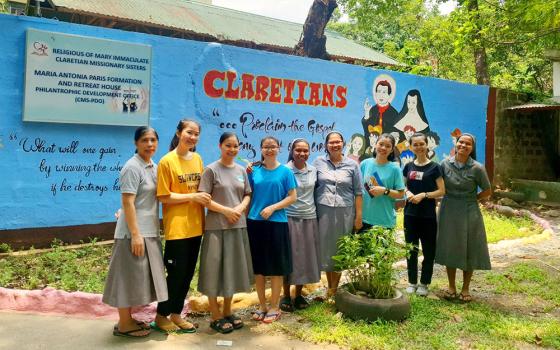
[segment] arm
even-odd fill
[[[283,209],[287,207],[296,202],[297,198],[297,193],[295,188],[289,191],[287,196],[283,199],[282,200],[263,209],[260,213],[261,216],[266,220],[268,220],[271,215],[277,210]]]
[[[477,200],[481,201],[485,201],[489,199],[489,198],[492,194],[492,189],[490,188],[491,189],[487,189],[477,194]]]
[[[135,199],[136,195],[129,193],[122,193],[121,199],[122,205],[123,210],[125,215],[126,223],[131,234],[131,250],[134,255],[139,257],[144,255],[144,241],[139,229],[137,222],[136,214],[136,210],[134,204]]]
[[[355,198],[354,202],[355,208],[355,217],[354,228],[356,231],[361,229],[363,225],[362,220],[362,209],[363,199],[362,195],[356,195]]]
[[[195,202],[206,206],[210,202],[211,198],[210,194],[202,192],[185,194],[181,193],[170,192],[170,195],[162,195],[158,196],[158,200],[162,203],[169,204],[174,204],[190,202]]]
[[[420,202],[424,199],[429,198],[438,198],[443,197],[444,194],[445,196],[445,188],[444,181],[442,177],[439,177],[436,181],[437,188],[435,191],[429,192],[424,192],[413,195],[408,200],[414,204],[418,204]]]
[[[230,224],[232,224],[238,221],[244,213],[250,201],[250,195],[245,195],[241,203],[233,208],[227,207],[220,204],[212,200],[205,206],[210,210],[224,215]]]

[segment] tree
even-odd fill
[[[329,60],[329,56],[326,50],[326,36],[324,35],[324,31],[334,11],[337,7],[336,0],[314,0],[303,27],[303,31],[300,40],[294,49],[294,53],[297,55],[315,58],[319,58]]]

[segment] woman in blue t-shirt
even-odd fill
[[[396,223],[396,215],[394,207],[395,200],[403,198],[405,188],[401,174],[400,166],[394,162],[395,158],[394,154],[395,140],[391,134],[385,133],[378,138],[373,153],[373,157],[365,160],[361,162],[360,168],[364,182],[363,209],[362,217],[363,225],[361,231],[365,231],[369,229],[373,226],[381,226],[387,228],[394,228]]]
[[[439,198],[445,194],[443,175],[440,165],[428,159],[428,143],[427,136],[422,133],[414,133],[409,140],[415,157],[414,161],[406,164],[403,170],[403,175],[406,182],[406,205],[404,211],[404,223],[405,239],[407,243],[411,243],[413,247],[407,260],[408,279],[409,285],[406,289],[407,293],[415,293],[421,296],[426,296],[429,291],[428,287],[432,277],[436,246],[437,225],[436,214],[436,203],[435,198]],[[420,285],[417,284],[418,276],[418,251],[419,243],[422,244],[423,257]]]
[[[252,164],[249,178],[253,194],[247,221],[247,225],[255,279],[255,283],[260,305],[259,310],[254,313],[253,320],[271,323],[279,319],[281,313],[279,307],[279,299],[284,276],[292,273],[292,264],[291,247],[288,229],[288,221],[285,208],[297,201],[295,176],[291,170],[277,160],[279,149],[279,141],[270,135],[261,140],[262,161]],[[265,280],[268,275],[271,281],[271,291],[270,308],[267,308],[265,293]]]

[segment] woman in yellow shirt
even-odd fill
[[[164,262],[167,272],[167,285],[169,297],[167,301],[158,303],[156,319],[152,324],[154,328],[163,332],[176,332],[191,333],[196,331],[194,325],[180,317],[195,269],[202,237],[204,212],[203,206],[209,204],[211,197],[208,193],[197,192],[203,167],[203,163],[199,154],[195,152],[201,129],[199,124],[192,120],[183,119],[179,122],[177,129],[170,146],[170,151],[160,160],[158,171],[157,196],[163,207],[163,224],[166,243],[164,255]]]

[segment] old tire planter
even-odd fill
[[[397,289],[395,289],[396,295],[393,299],[374,299],[362,296],[358,296],[350,293],[345,285],[339,288],[335,296],[335,305],[338,310],[351,319],[358,320],[374,321],[380,319],[391,321],[402,321],[410,314],[410,303],[406,295]]]

